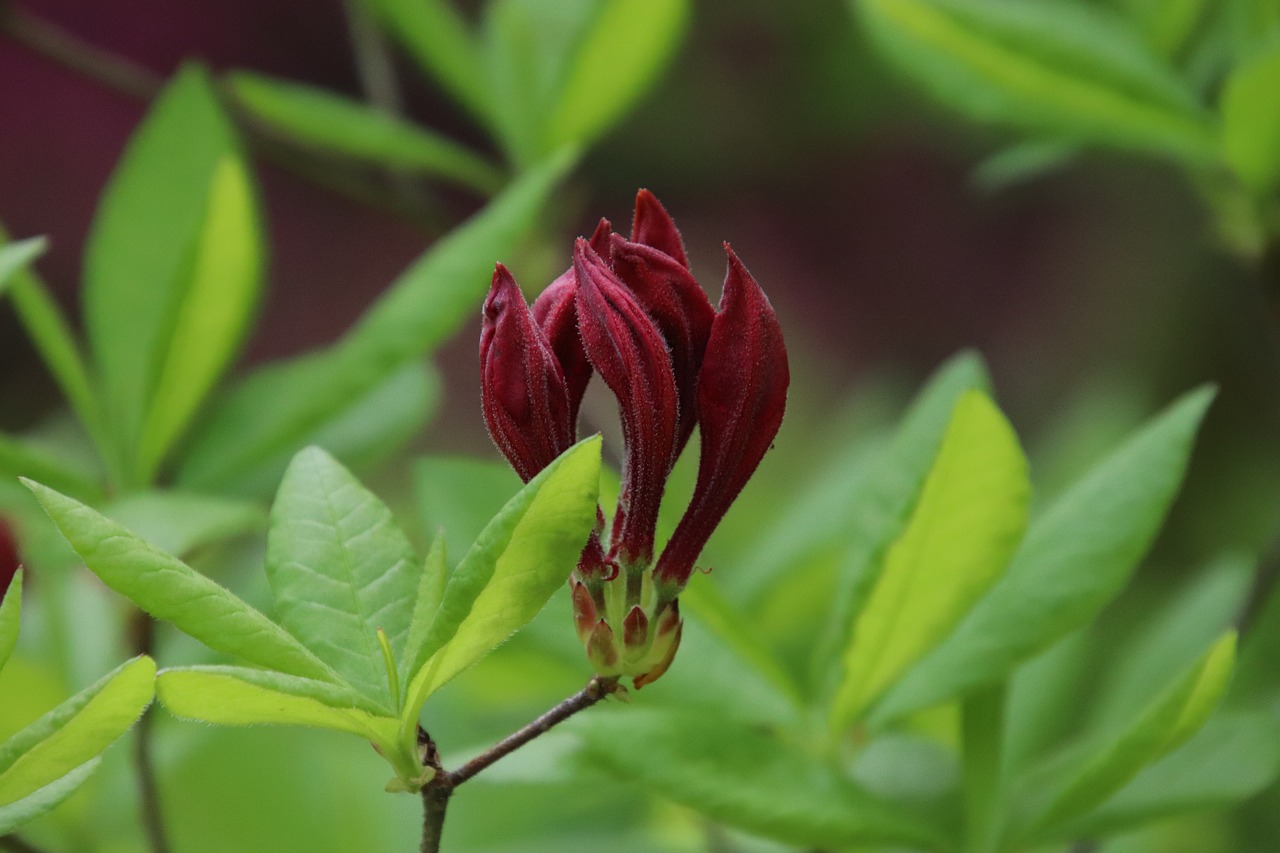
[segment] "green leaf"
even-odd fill
[[[542,151],[554,151],[565,145],[587,146],[609,129],[654,82],[667,65],[686,27],[690,5],[688,0],[611,0],[600,4],[589,27],[577,43],[557,100],[549,114],[542,117],[544,132]]]
[[[490,120],[490,96],[485,68],[478,42],[467,23],[448,0],[369,0],[381,19],[422,67],[429,72],[466,108],[483,121]]]
[[[252,187],[243,162],[229,155],[220,158],[211,177],[204,220],[193,249],[193,257],[183,293],[168,323],[166,347],[159,353],[158,372],[139,440],[139,480],[148,482],[176,440],[183,435],[205,398],[235,356],[257,301],[262,275],[262,248]]]
[[[1210,6],[1215,5],[1212,0],[1123,0],[1123,5],[1127,7],[1131,17],[1136,19],[1152,49],[1161,57],[1175,58],[1195,31],[1197,24],[1201,22]]]
[[[97,769],[101,762],[101,758],[94,758],[49,784],[27,796],[7,805],[0,806],[0,837],[8,834],[25,824],[49,812],[63,802],[79,789]]]
[[[949,638],[911,670],[876,709],[872,719],[881,722],[930,706],[979,685],[1000,680],[1016,666],[1090,620],[1120,591],[1150,546],[1180,486],[1198,427],[1214,392],[1204,388],[1182,398],[1094,468],[1045,512],[1031,527],[1005,576],[982,598]]]
[[[62,491],[72,493],[86,500],[100,500],[103,496],[102,486],[98,478],[82,470],[74,463],[62,458],[45,448],[20,438],[0,433],[0,473],[9,478],[25,477],[49,484]]]
[[[394,649],[402,649],[413,609],[413,598],[417,585],[417,557],[386,506],[325,451],[314,447],[301,451],[288,468],[272,509],[265,565],[281,623],[363,695],[385,707],[399,709],[400,696],[392,696],[376,633],[382,628]]]
[[[40,354],[43,361],[95,443],[106,466],[114,478],[119,479],[121,475],[121,463],[97,393],[92,384],[77,340],[61,310],[43,283],[30,270],[20,269],[12,275],[8,291],[20,319]],[[0,245],[7,240],[7,233],[0,226]]]
[[[464,554],[488,522],[523,485],[513,469],[504,461],[466,457],[429,456],[415,460],[412,468],[414,497],[422,529],[427,531],[442,530],[449,553]]]
[[[266,529],[266,514],[260,506],[252,502],[184,492],[156,490],[132,493],[108,504],[101,509],[104,515],[161,551],[181,557],[185,557],[204,547]]]
[[[381,744],[394,745],[399,723],[397,719],[375,714],[364,699],[353,691],[329,684],[268,671],[229,666],[202,666],[167,669],[159,674],[156,684],[157,699],[172,713],[182,718],[229,726],[270,725],[292,725],[348,732]]]
[[[443,531],[439,531],[431,545],[420,577],[408,634],[399,663],[399,679],[407,685],[414,672],[414,664],[427,656],[425,650],[429,631],[442,602],[449,575],[446,541]]]
[[[221,300],[216,275],[222,244],[201,246],[207,223],[214,225],[209,238],[233,238],[229,250],[234,278],[227,286],[227,305],[238,304],[257,288],[256,234],[246,233],[248,196],[243,173],[222,164],[236,157],[233,133],[205,71],[188,65],[167,86],[135,133],[102,198],[86,248],[84,298],[84,319],[91,352],[101,375],[106,402],[126,453],[135,453],[169,350],[188,346],[175,338],[181,324],[208,335],[215,352],[211,359],[219,370],[230,353],[225,339],[238,337],[245,309],[232,309],[215,328],[199,329],[201,318],[186,316],[188,301]],[[209,365],[191,379],[200,396],[207,390]],[[137,473],[145,473],[147,460],[158,454],[148,447]],[[203,278],[198,291],[193,290],[196,276]],[[167,382],[181,384],[179,374]]]
[[[1073,142],[1092,142],[1158,153],[1203,166],[1215,160],[1215,134],[1212,121],[1173,70],[1153,56],[1137,35],[1113,16],[1083,4],[1042,0],[1031,4],[1013,0],[853,0],[874,43],[937,99],[974,120],[1011,126],[1047,138]]]
[[[11,243],[0,245],[0,294],[4,293],[10,280],[15,277],[17,272],[25,268],[47,250],[48,242],[44,237],[36,237]]]
[[[223,587],[168,554],[162,552],[94,510],[37,483],[24,481],[87,567],[107,584],[156,618],[167,621],[211,648],[275,670],[309,678],[338,683],[340,677],[289,633]]]
[[[319,150],[331,151],[388,167],[401,172],[414,172],[451,181],[486,195],[496,192],[504,182],[504,176],[498,168],[465,146],[420,126],[402,120],[357,101],[321,89],[247,72],[231,74],[228,81],[237,100],[258,119],[275,130],[296,138]]]
[[[102,752],[137,720],[153,697],[155,666],[151,659],[144,656],[132,660],[43,716],[0,745],[0,805],[10,804],[41,789],[84,764]]]
[[[14,575],[0,603],[0,669],[2,671],[17,644],[20,624],[21,599],[23,582],[23,570],[19,569]]]
[[[890,447],[866,477],[862,486],[847,500],[847,511],[833,519],[847,529],[837,593],[827,630],[815,645],[814,668],[834,670],[849,642],[856,615],[860,611],[884,561],[885,554],[904,527],[935,458],[958,400],[967,390],[988,388],[989,380],[979,355],[966,352],[953,357],[931,378],[903,418]],[[821,508],[814,505],[815,516]]]
[[[1165,688],[1137,719],[1121,732],[1082,751],[1084,757],[1068,772],[1055,774],[1055,783],[1026,784],[1022,789],[1034,792],[1031,796],[1046,795],[1047,804],[1033,811],[1034,817],[1021,835],[1028,837],[1038,837],[1052,832],[1055,827],[1089,812],[1123,787],[1144,768],[1186,741],[1202,727],[1226,690],[1233,666],[1236,643],[1236,632],[1228,631],[1189,669]]]
[[[420,706],[437,688],[477,662],[535,616],[555,591],[565,584],[594,525],[600,473],[600,436],[593,436],[569,449],[525,486],[488,525],[450,577],[434,621],[418,655],[405,671],[414,673],[405,708],[415,726]]]
[[[1025,529],[1030,495],[1026,461],[1011,427],[985,393],[970,390],[961,397],[907,527],[888,552],[880,574],[854,629],[852,642],[845,654],[845,676],[832,707],[832,725],[840,729],[859,716],[915,662],[946,636],[1005,569]]]
[[[1280,89],[1280,41],[1274,41],[1268,49],[1245,61],[1232,70],[1223,88],[1220,107],[1223,121],[1222,140],[1223,153],[1227,163],[1249,189],[1261,195],[1272,191],[1280,180],[1280,99],[1276,94]]]
[[[1247,799],[1272,784],[1280,774],[1280,725],[1269,713],[1224,712],[1216,715],[1186,744],[1145,769],[1106,803],[1086,816],[1064,827],[1062,835],[1073,838],[1096,838],[1149,824],[1163,818],[1192,812],[1224,809]]]
[[[261,473],[314,440],[314,435],[350,412],[351,401],[388,381],[398,370],[438,346],[482,302],[494,259],[509,253],[538,216],[550,192],[571,161],[561,156],[515,182],[476,216],[433,246],[377,301],[336,345],[320,353],[270,366],[250,375],[225,397],[194,436],[177,476],[180,483],[200,490],[245,492],[244,483],[261,485]]]
[[[636,782],[720,822],[791,845],[813,850],[885,845],[938,850],[947,846],[946,838],[925,816],[912,813],[876,796],[807,754],[802,745],[774,732],[720,716],[644,708],[598,709],[584,719],[586,758],[590,765],[603,767],[628,782]]]

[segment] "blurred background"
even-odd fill
[[[1061,155],[1015,159],[1009,151],[1046,131],[962,114],[893,51],[880,49],[856,3],[833,0],[695,0],[668,62],[631,109],[589,148],[518,257],[503,258],[530,295],[567,265],[573,235],[588,234],[602,215],[624,231],[637,187],[653,189],[682,229],[695,274],[716,299],[728,239],[770,296],[786,332],[794,380],[788,419],[754,489],[785,502],[788,458],[799,472],[815,472],[840,441],[837,426],[870,432],[891,420],[928,374],[957,350],[975,348],[989,364],[998,398],[1031,453],[1038,500],[1054,493],[1127,432],[1181,392],[1210,381],[1221,389],[1198,443],[1188,483],[1153,557],[1110,621],[1121,637],[1128,617],[1183,590],[1226,553],[1274,572],[1280,493],[1280,344],[1274,237],[1242,250],[1192,169],[1137,147],[1074,139]],[[99,195],[148,103],[143,95],[192,58],[218,73],[246,69],[364,99],[370,86],[353,49],[352,18],[339,2],[0,1],[0,217],[14,236],[49,235],[53,247],[38,267],[64,307],[75,316],[82,251]],[[419,252],[485,200],[458,187],[409,186],[380,173],[339,180],[288,163],[288,151],[255,159],[269,244],[269,285],[240,369],[322,345],[337,338]],[[176,850],[408,850],[417,820],[410,805],[379,793],[377,758],[344,741],[318,751],[313,733],[251,730],[168,746]],[[505,838],[491,815],[520,810],[519,826],[555,825],[545,849],[636,849],[716,849],[693,817],[668,804],[528,786],[516,801],[478,785],[474,798],[459,796],[449,820],[460,850],[531,850],[517,830]],[[439,712],[460,746],[521,720],[581,678],[570,653],[561,673],[516,641],[487,674],[461,684]],[[475,454],[496,459],[481,420],[475,360],[479,302],[473,316],[438,354],[444,390],[432,421],[406,454]],[[11,309],[0,309],[0,428],[23,431],[46,421],[62,404]],[[1280,794],[1275,792],[1226,818],[1196,818],[1135,849],[1271,851],[1280,843]],[[501,161],[492,137],[400,48],[387,45],[402,115]],[[135,75],[113,84],[50,55],[48,33],[87,43]],[[292,788],[300,808],[331,804],[305,832],[273,835],[273,796]],[[1204,2],[1181,41],[1178,68],[1191,68],[1196,43],[1216,38],[1221,3]],[[496,701],[503,673],[534,682],[541,668],[556,671],[480,721],[466,722],[475,704]],[[75,849],[132,850],[126,816],[99,815],[102,838]],[[1198,97],[1212,110],[1230,64],[1196,66]],[[373,477],[379,491],[407,494],[410,478],[392,465]],[[1080,2],[1100,13],[1138,16],[1139,0]],[[273,770],[248,772],[252,758],[270,747],[283,757]],[[224,795],[244,808],[230,823],[217,810]],[[482,3],[458,1],[455,6],[475,21]],[[178,796],[187,786],[211,792],[207,798]],[[233,750],[229,762],[200,751]]]

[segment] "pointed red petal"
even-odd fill
[[[720,309],[714,321],[699,380],[698,415],[702,445],[698,476],[692,501],[655,568],[655,577],[664,587],[677,589],[684,586],[704,545],[769,448],[781,424],[785,408],[789,374],[786,351],[777,318],[763,291],[727,245],[729,263]]]
[[[653,194],[648,189],[640,189],[637,194],[631,237],[632,241],[650,246],[667,254],[687,269],[689,264],[680,234],[671,216]]]

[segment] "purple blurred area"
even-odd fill
[[[695,270],[714,296],[724,269],[720,241],[729,240],[769,293],[782,318],[797,367],[800,409],[817,416],[864,376],[893,369],[915,382],[957,349],[975,346],[989,359],[1003,403],[1025,435],[1047,427],[1073,393],[1098,381],[1141,390],[1146,412],[1203,380],[1222,384],[1199,466],[1202,490],[1239,489],[1239,466],[1255,472],[1243,482],[1273,482],[1280,465],[1274,440],[1280,420],[1274,334],[1242,267],[1216,248],[1199,202],[1172,170],[1117,155],[1094,155],[1010,189],[983,190],[971,178],[972,167],[1002,139],[935,110],[883,67],[862,42],[845,4],[829,0],[784,5],[763,0],[702,0],[681,53],[657,88],[590,153],[551,219],[567,226],[563,246],[567,266],[571,232],[588,232],[601,214],[624,226],[636,187],[647,186],[661,198],[683,228]],[[82,248],[97,197],[144,106],[0,37],[0,217],[15,236],[50,234],[54,249],[39,265],[65,305],[74,305]],[[293,353],[332,340],[434,236],[429,230],[310,183],[270,163],[259,163],[272,253],[269,294],[247,357],[252,362]],[[216,70],[247,68],[355,94],[360,90],[340,3],[293,0],[189,3],[28,0],[20,7],[164,76],[194,57]],[[476,320],[443,353],[448,398],[432,445],[473,451],[486,446],[474,376]],[[0,312],[0,385],[2,426],[24,426],[57,403],[10,311]],[[483,145],[483,136],[401,57],[399,66],[414,117],[457,138]],[[1251,539],[1274,525],[1260,516],[1249,528]],[[528,291],[541,285],[514,270]]]

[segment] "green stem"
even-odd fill
[[[961,728],[965,814],[965,853],[992,853],[998,848],[1003,787],[1002,775],[1004,716],[1006,697],[1006,684],[999,684],[983,688],[966,697],[961,704]]]

